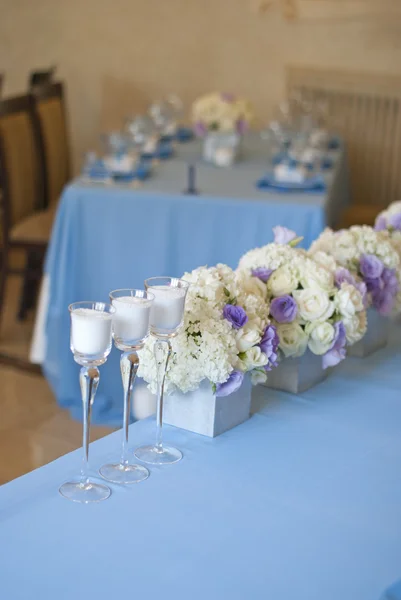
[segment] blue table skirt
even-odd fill
[[[132,596],[149,600],[265,600],[272,597],[287,600],[378,600],[385,589],[401,575],[401,395],[401,330],[390,347],[365,360],[350,359],[326,381],[299,397],[258,387],[253,406],[258,412],[250,420],[213,440],[171,427],[165,427],[165,439],[181,448],[185,458],[175,466],[152,468],[150,478],[140,485],[128,487],[112,486],[112,498],[98,505],[86,506],[70,503],[57,494],[59,484],[79,473],[81,452],[75,452],[0,488],[0,587],[3,600],[65,600],[73,598],[119,599]],[[120,431],[91,445],[92,475],[102,463],[119,458]],[[131,448],[153,439],[155,422],[151,418],[130,426]]]
[[[61,200],[49,248],[45,270],[50,277],[50,297],[46,326],[47,348],[43,369],[60,405],[70,407],[74,416],[80,419],[81,407],[77,368],[69,349],[69,322],[68,305],[74,301],[89,300],[107,300],[110,290],[127,287],[143,287],[144,278],[156,275],[180,276],[186,271],[202,265],[213,265],[220,261],[235,268],[241,255],[252,248],[272,241],[272,227],[283,223],[305,237],[304,243],[307,247],[325,226],[325,210],[322,204],[264,201],[148,193],[141,191],[74,184],[67,187]],[[102,383],[94,413],[95,422],[112,424],[121,422],[122,396],[118,362],[119,353],[114,348],[107,363],[101,370]]]

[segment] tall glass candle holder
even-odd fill
[[[100,474],[107,480],[114,483],[126,484],[139,483],[149,477],[149,472],[147,468],[141,465],[133,464],[129,461],[128,454],[129,428],[131,409],[132,392],[139,364],[138,350],[140,350],[149,334],[149,322],[151,309],[154,299],[154,295],[148,291],[133,289],[122,289],[110,292],[110,300],[115,310],[112,327],[114,344],[122,353],[120,361],[122,380],[124,392],[123,432],[121,458],[119,463],[107,464],[101,467]]]
[[[70,500],[82,503],[98,502],[107,499],[111,493],[110,489],[105,485],[94,482],[89,478],[89,470],[88,466],[89,452],[91,410],[99,382],[99,366],[105,363],[111,350],[112,340],[112,316],[115,310],[111,305],[99,302],[78,302],[69,306],[71,321],[70,347],[76,362],[81,365],[80,376],[80,383],[83,407],[83,460],[81,474],[79,480],[64,483],[59,489],[60,494]]]
[[[163,444],[162,439],[163,406],[164,386],[169,360],[172,352],[171,339],[177,335],[183,324],[185,301],[189,284],[181,279],[169,277],[154,277],[144,281],[147,290],[152,292],[155,298],[150,315],[150,333],[155,337],[154,352],[157,368],[157,408],[156,417],[157,423],[155,444],[138,448],[135,452],[135,456],[145,463],[158,465],[175,463],[182,459],[182,453],[178,449]]]

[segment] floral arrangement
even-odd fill
[[[234,132],[242,134],[248,130],[253,117],[252,111],[249,102],[241,98],[237,98],[232,94],[215,92],[201,97],[195,101],[192,107],[192,117],[195,133],[199,136],[204,136],[211,132],[222,132],[229,133]]]
[[[239,275],[225,265],[220,264],[213,268],[201,267],[189,273],[184,274],[183,278],[191,284],[188,291],[184,317],[184,325],[177,337],[172,340],[172,355],[169,362],[165,387],[167,394],[176,391],[187,392],[196,390],[205,378],[210,381],[217,396],[226,396],[236,391],[241,386],[245,373],[250,372],[253,384],[266,381],[266,373],[277,365],[277,352],[278,340],[275,327],[271,325],[268,318],[269,308],[265,300],[263,292],[257,282],[243,274]],[[149,339],[140,353],[139,375],[150,384],[150,388],[153,392],[156,387],[156,366],[153,355],[153,342]]]
[[[318,252],[323,252],[332,256],[338,264],[347,270],[347,278],[360,279],[366,285],[367,293],[366,305],[374,307],[380,314],[387,316],[401,311],[401,265],[400,256],[387,230],[376,231],[370,226],[354,226],[349,229],[335,232],[327,228],[312,245],[310,251],[313,257]]]
[[[386,210],[380,212],[376,219],[374,230],[379,231],[387,230],[391,233],[397,233],[401,238],[401,201],[397,201],[390,204]]]
[[[337,266],[332,257],[326,257],[326,264],[316,261],[304,251],[296,248],[301,238],[297,238],[295,233],[283,227],[275,227],[275,242],[250,251],[243,256],[239,263],[238,271],[257,280],[263,287],[269,309],[269,317],[276,328],[279,339],[279,349],[285,357],[298,357],[303,355],[308,347],[315,355],[322,355],[322,363],[324,368],[338,364],[346,355],[346,346],[361,340],[366,330],[366,312],[364,307],[363,292],[354,278],[344,269],[336,274]]]

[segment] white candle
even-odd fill
[[[111,335],[112,315],[108,313],[87,308],[79,308],[71,312],[71,341],[74,351],[84,355],[101,355],[107,352],[111,345]]]
[[[130,296],[123,296],[113,300],[112,303],[116,311],[113,317],[113,327],[114,337],[120,340],[133,343],[141,341],[148,336],[150,311],[152,302],[146,298]]]
[[[150,318],[151,327],[157,330],[174,330],[178,328],[183,318],[184,308],[185,303],[186,289],[182,288],[177,288],[164,285],[152,286],[150,290],[154,295],[155,299],[151,309]]]

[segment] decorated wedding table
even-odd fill
[[[182,451],[182,461],[170,466],[150,467],[150,476],[141,485],[125,486],[110,484],[111,497],[102,503],[85,505],[67,501],[58,494],[59,485],[74,476],[80,469],[81,451],[71,453],[0,488],[0,596],[6,600],[92,598],[102,600],[132,596],[149,600],[206,600],[264,600],[268,598],[307,600],[379,600],[385,589],[400,578],[401,536],[401,395],[401,330],[394,328],[389,346],[362,360],[349,357],[323,382],[297,397],[258,386],[253,401],[253,417],[214,439],[165,425],[164,439]],[[119,431],[91,445],[90,474],[101,483],[98,468],[119,457],[121,439]],[[154,419],[146,419],[131,425],[129,453],[154,437]],[[103,365],[99,393],[105,379]],[[103,256],[92,267],[101,268]]]
[[[272,227],[280,223],[297,231],[307,248],[327,224],[335,224],[342,207],[348,202],[348,184],[345,153],[341,146],[330,152],[332,167],[324,172],[325,188],[310,192],[262,189],[256,186],[271,160],[266,142],[256,133],[250,133],[242,139],[241,158],[234,166],[220,168],[202,161],[202,142],[198,140],[176,145],[173,158],[161,160],[146,180],[135,186],[117,181],[110,183],[78,179],[66,188],[61,199],[50,243],[45,270],[46,274],[36,323],[31,355],[32,362],[42,363],[59,403],[77,409],[79,415],[78,385],[73,374],[73,361],[68,351],[68,304],[78,299],[107,297],[109,290],[119,287],[140,287],[149,273],[173,275],[189,271],[201,265],[213,265],[221,261],[235,268],[240,257],[251,248],[264,245],[272,239]],[[107,381],[99,393],[98,408],[109,407],[118,400],[120,382],[115,375],[116,353],[112,354],[106,367]],[[110,412],[99,419],[111,423],[113,418]]]

